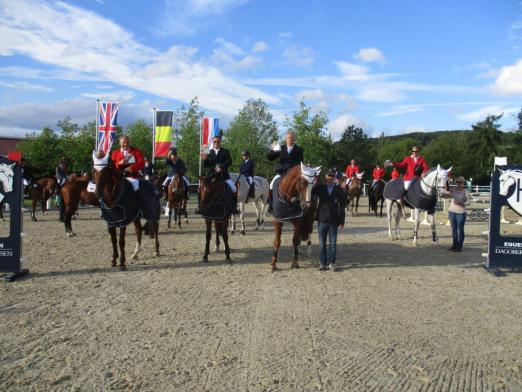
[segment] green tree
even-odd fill
[[[473,177],[474,173],[475,161],[470,150],[469,143],[469,133],[460,132],[456,134],[444,134],[433,140],[425,147],[423,155],[426,158],[428,166],[433,167],[439,164],[446,169],[452,166],[452,172],[456,175],[461,175],[467,178]]]
[[[371,144],[368,137],[364,132],[363,129],[354,125],[351,125],[346,127],[339,141],[334,144],[334,153],[335,165],[342,170],[348,165],[350,160],[354,159],[359,163],[361,171],[365,171],[367,173],[373,168],[375,159],[372,153]]]
[[[152,159],[152,126],[148,124],[144,119],[140,119],[136,121],[127,125],[126,130],[126,134],[129,136],[132,146],[139,148],[148,159]]]
[[[62,151],[59,142],[59,137],[55,131],[50,127],[46,127],[41,132],[37,133],[35,132],[26,136],[26,138],[19,143],[18,147],[22,152],[31,167],[33,176],[37,177],[54,175],[54,171],[55,163],[59,162],[62,155]]]
[[[503,115],[502,114],[497,116],[493,115],[488,115],[485,120],[472,125],[471,139],[470,144],[471,150],[475,159],[476,169],[473,178],[481,182],[488,181],[490,173],[493,167],[494,157],[498,155],[501,141],[501,134],[499,121]]]
[[[333,143],[330,135],[325,132],[325,128],[328,122],[328,118],[326,113],[322,111],[312,115],[311,108],[301,101],[298,110],[293,113],[292,117],[287,117],[285,121],[285,125],[296,133],[296,141],[300,146],[304,148],[304,156],[305,162],[315,166],[320,166],[327,167],[333,164],[333,157],[332,151]]]
[[[183,159],[186,164],[188,174],[193,182],[197,179],[199,167],[199,153],[200,151],[199,142],[200,125],[203,114],[199,109],[198,99],[195,96],[191,101],[188,107],[182,106],[175,114],[176,123],[178,127],[175,131],[175,136],[177,141],[176,146],[178,151],[178,155]]]
[[[231,122],[229,128],[225,134],[224,142],[226,147],[230,150],[233,161],[233,165],[231,171],[238,171],[241,160],[241,152],[244,150],[249,150],[251,157],[255,162],[255,169],[256,175],[267,177],[273,176],[273,163],[267,160],[265,157],[268,147],[272,141],[278,139],[277,127],[272,115],[266,103],[260,99],[250,99]]]

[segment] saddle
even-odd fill
[[[432,196],[426,194],[422,191],[420,179],[416,178],[412,180],[407,191],[404,190],[404,181],[402,177],[389,181],[385,186],[383,194],[386,199],[401,201],[407,206],[411,208],[416,208],[427,211],[429,214],[434,213],[437,200],[436,195]]]
[[[275,180],[273,186],[273,195],[272,210],[273,216],[277,221],[285,223],[295,219],[303,218],[304,214],[304,210],[300,207],[300,203],[298,201],[296,202],[286,201],[282,195],[280,195],[279,187],[282,177]]]

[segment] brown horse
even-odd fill
[[[380,213],[379,215],[382,219],[382,214],[383,206],[385,199],[383,195],[385,185],[385,181],[379,180],[374,186],[370,186],[368,190],[369,205],[368,210],[369,214],[372,210],[374,212],[375,216],[379,216],[377,211],[379,206],[380,201]]]
[[[183,176],[181,173],[177,173],[172,179],[169,184],[167,189],[168,211],[168,220],[167,227],[170,228],[171,222],[171,215],[174,210],[174,220],[178,222],[178,227],[181,228],[181,215],[183,210],[186,209],[185,188],[185,184],[183,180]]]
[[[346,187],[347,203],[347,208],[350,212],[352,216],[358,216],[358,208],[359,200],[361,195],[361,191],[362,179],[363,173],[358,173],[352,180],[350,184]],[[355,213],[353,212],[355,207]]]
[[[37,221],[35,214],[35,210],[38,203],[40,202],[43,215],[47,213],[47,200],[53,195],[57,193],[57,182],[56,178],[52,177],[44,177],[34,181],[28,188],[26,192],[27,196],[32,200],[32,207],[31,218],[33,221]]]
[[[212,223],[214,223],[216,239],[216,248],[219,248],[219,235],[223,238],[225,249],[226,261],[230,263],[232,262],[230,255],[230,249],[228,241],[228,228],[231,211],[227,211],[224,200],[225,196],[225,183],[221,175],[216,174],[207,177],[199,176],[199,185],[200,211],[205,219],[206,227],[206,242],[204,254],[202,262],[208,263],[208,255],[210,252],[210,244],[212,233]],[[210,217],[210,210],[217,206],[221,208],[222,214],[216,217]]]
[[[65,230],[68,237],[71,237],[76,235],[73,231],[71,221],[72,217],[78,210],[80,202],[93,206],[98,207],[100,206],[99,201],[95,194],[87,190],[91,178],[88,176],[76,176],[70,178],[62,187],[61,192],[65,207],[64,212],[64,220]]]
[[[315,214],[315,205],[312,201],[311,194],[316,177],[320,171],[320,167],[317,168],[307,167],[302,164],[299,166],[294,166],[283,176],[279,182],[277,193],[283,198],[286,203],[290,203],[299,202],[301,207],[304,211],[301,217],[289,220],[293,225],[294,232],[292,240],[293,246],[293,260],[291,268],[298,268],[299,252],[299,246],[301,241],[309,241],[309,236],[312,231]],[[281,243],[281,237],[283,222],[276,219],[273,222],[275,236],[273,244],[273,253],[271,265],[273,271],[277,270],[278,253]]]
[[[97,157],[93,151],[94,168],[93,173],[96,186],[95,194],[100,201],[100,205],[102,208],[102,214],[107,223],[113,249],[111,264],[115,268],[118,255],[118,240],[116,234],[116,228],[119,227],[119,246],[120,252],[119,257],[120,267],[121,271],[126,269],[125,243],[126,227],[131,221],[135,225],[137,241],[134,252],[131,256],[131,260],[136,259],[141,248],[142,227],[140,219],[140,216],[143,211],[139,195],[133,189],[131,184],[120,173],[109,158],[109,154],[102,158]],[[155,197],[146,201],[157,211],[157,219],[148,219],[149,228],[155,240],[154,253],[155,257],[159,255],[159,243],[158,239],[159,225],[159,197]]]

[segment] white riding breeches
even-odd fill
[[[276,180],[282,176],[280,174],[276,174],[276,175],[272,180],[269,187],[270,190],[273,190],[273,185]]]
[[[130,182],[132,186],[134,191],[137,191],[139,188],[139,180],[134,178],[126,177],[125,179]]]
[[[28,180],[24,178],[23,180],[23,184],[24,186],[28,186],[29,185],[29,181]]]
[[[407,190],[408,190],[409,187],[412,181],[413,180],[404,180],[404,189]]]
[[[250,187],[253,183],[254,179],[252,176],[247,176],[249,177],[245,177],[246,180]]]
[[[167,176],[162,184],[165,187],[169,184],[173,177],[174,176]],[[186,177],[184,176],[183,175],[183,180],[186,188],[190,187],[190,183]]]
[[[228,184],[232,192],[232,193],[236,193],[237,191],[237,189],[234,183],[231,179],[227,179],[225,182]]]

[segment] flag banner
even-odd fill
[[[219,118],[209,117],[204,117],[202,121],[201,132],[202,132],[201,139],[202,145],[202,149],[209,149],[212,145],[212,138],[215,136],[220,134],[219,129]]]
[[[156,114],[155,132],[154,149],[154,157],[167,157],[170,149],[172,145],[172,129],[173,111],[157,111]]]
[[[117,131],[117,119],[119,104],[111,102],[99,103],[98,134],[98,138],[97,142],[98,150],[106,154],[110,151],[113,142]]]

